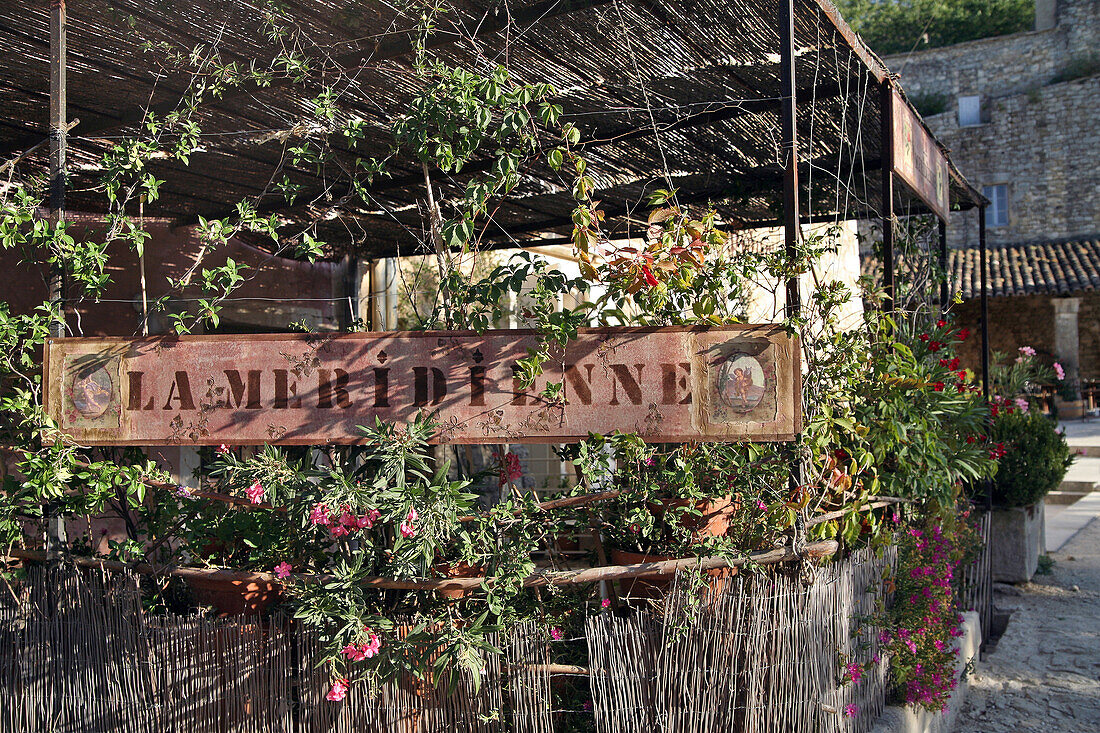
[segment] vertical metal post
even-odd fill
[[[781,159],[784,165],[783,192],[783,219],[785,256],[789,267],[794,267],[798,257],[798,243],[800,235],[800,220],[797,121],[797,90],[794,48],[794,13],[793,0],[778,0],[777,20],[780,41]],[[801,312],[801,299],[799,277],[793,273],[787,278],[785,308],[787,318],[797,318]],[[802,482],[801,451],[796,441],[787,485],[794,497]],[[799,552],[805,536],[805,517],[801,511],[796,519],[795,534],[795,551]]]
[[[978,206],[979,218],[980,297],[980,323],[981,345],[982,393],[984,398],[988,401],[990,396],[989,373],[990,369],[990,350],[988,330],[988,274],[986,232],[986,205]]]
[[[67,123],[66,78],[66,10],[64,0],[52,0],[50,11],[49,68],[50,81],[49,126],[50,149],[49,166],[49,196],[50,222],[57,226],[62,226],[65,219],[65,171]],[[60,338],[65,335],[64,302],[64,267],[59,258],[58,262],[52,266],[49,278],[49,298],[52,306],[56,308],[58,315],[51,324],[51,337]],[[66,540],[64,519],[52,505],[45,508],[46,522],[46,548],[48,560],[56,560]]]
[[[52,0],[50,18],[50,57],[49,72],[50,76],[49,131],[50,146],[49,169],[49,206],[51,223],[62,225],[65,218],[65,173],[67,138],[66,59],[66,10],[64,0]],[[61,307],[61,317],[52,324],[51,335],[57,338],[64,337],[64,268],[59,264],[53,267],[49,281],[49,296],[52,304]]]
[[[939,247],[939,264],[943,279],[940,285],[940,294],[939,298],[942,313],[947,313],[950,304],[949,300],[951,296],[950,279],[950,274],[948,270],[947,223],[946,219],[938,219]]]
[[[982,391],[983,398],[988,405],[990,397],[990,350],[988,328],[988,274],[986,232],[986,204],[981,204],[978,208],[979,221],[978,226],[979,231],[980,289],[980,324],[981,346]],[[992,479],[985,479],[985,499],[987,512],[992,512]]]
[[[789,266],[793,266],[797,257],[797,246],[800,233],[800,219],[798,161],[796,77],[794,51],[793,0],[779,0],[779,11],[780,59],[782,159],[784,166],[783,213],[785,252]],[[786,313],[789,318],[800,315],[801,301],[798,276],[790,276],[786,284]]]
[[[885,293],[883,308],[885,313],[892,314],[895,306],[894,251],[894,181],[893,90],[890,82],[887,78],[882,84],[880,97],[881,137],[881,169],[882,183],[881,188],[882,210],[883,266],[883,285]]]

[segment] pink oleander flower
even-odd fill
[[[644,465],[650,466],[654,465],[655,462],[653,457],[651,456],[652,457],[647,457],[644,461]]]
[[[255,481],[245,492],[251,503],[256,504],[260,503],[264,500],[265,490],[259,481]]]
[[[1060,363],[1056,362],[1052,366],[1052,367],[1058,380],[1061,381],[1065,379],[1065,373],[1064,369]]]
[[[220,444],[215,450],[216,453],[222,455],[227,454],[231,451],[227,444]]]
[[[335,525],[330,528],[331,534],[333,538],[341,538],[346,536],[349,534],[349,530],[345,526],[341,525]]]
[[[281,579],[285,579],[289,577],[292,570],[292,566],[284,560],[274,567],[274,574]]]
[[[340,652],[351,661],[361,661],[365,658],[365,654],[361,651],[360,647],[352,643],[348,643]]]
[[[356,520],[356,524],[359,529],[370,529],[381,516],[379,510],[373,509],[361,516]]]
[[[314,506],[310,514],[310,522],[314,525],[319,525],[326,526],[330,524],[330,517],[327,506],[321,502],[317,502]]]
[[[333,681],[330,689],[325,698],[329,701],[335,702],[344,700],[349,689],[349,681],[345,678]]]
[[[1018,350],[1021,355],[1026,356],[1036,356],[1036,350],[1029,346],[1021,346]]]
[[[550,635],[553,640],[557,641],[562,639],[563,635],[561,630],[557,627],[550,628]]]
[[[768,507],[766,503],[759,499],[757,501],[757,508],[762,511],[767,511]]]
[[[608,608],[611,606],[611,602],[610,598],[604,598],[601,602],[601,607],[604,608]]]
[[[405,538],[411,538],[415,536],[417,531],[414,525],[409,521],[404,521],[400,524],[399,528],[401,535]]]
[[[369,642],[361,645],[359,647],[365,658],[371,658],[378,654],[382,645],[379,637],[375,633],[371,632],[369,635]]]
[[[859,712],[859,706],[855,704],[849,704],[845,706],[844,711],[845,716],[851,718],[857,716]]]

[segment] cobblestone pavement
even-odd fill
[[[1002,610],[1013,609],[1010,621],[994,652],[978,663],[971,676],[966,705],[956,724],[956,733],[1024,733],[1037,730],[1046,733],[1100,733],[1100,518],[1079,532],[1059,552],[1051,554],[1056,563],[1050,575],[1037,575],[1031,584],[1003,588],[994,596],[994,604]]]

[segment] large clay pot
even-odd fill
[[[695,501],[694,507],[701,515],[686,513],[681,514],[680,525],[689,530],[697,537],[721,537],[726,535],[729,529],[731,519],[740,507],[739,497],[727,496],[704,500]],[[671,509],[686,507],[690,503],[685,498],[675,500],[666,500],[650,505],[650,509],[656,517]]]
[[[283,598],[283,586],[277,583],[261,581],[246,581],[194,576],[186,579],[196,599],[201,603],[213,606],[220,617],[261,614],[272,604]]]
[[[456,563],[435,565],[435,569],[449,578],[472,578],[484,576],[484,568],[480,566],[473,566],[464,561]],[[460,599],[473,591],[462,589],[440,589],[436,592],[445,598],[454,599]]]

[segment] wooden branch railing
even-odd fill
[[[524,587],[571,585],[630,578],[670,576],[681,570],[697,569],[704,570],[743,566],[747,564],[766,565],[801,559],[821,558],[835,554],[840,546],[834,539],[808,543],[800,554],[788,547],[731,558],[711,557],[678,559],[629,565],[607,566],[574,570],[541,570],[524,577]],[[84,557],[72,556],[68,560],[79,566],[119,571],[127,570],[141,574],[213,579],[242,582],[282,583],[274,574],[265,572],[245,572],[226,569],[201,568],[169,565],[157,566],[146,563],[128,563]],[[407,590],[471,590],[492,582],[493,578],[484,576],[468,578],[415,578],[403,579],[380,576],[365,576],[358,581],[360,585],[377,588]],[[40,551],[10,549],[3,559],[45,562],[46,554]],[[340,579],[328,574],[291,574],[291,578],[308,583],[329,583]]]

